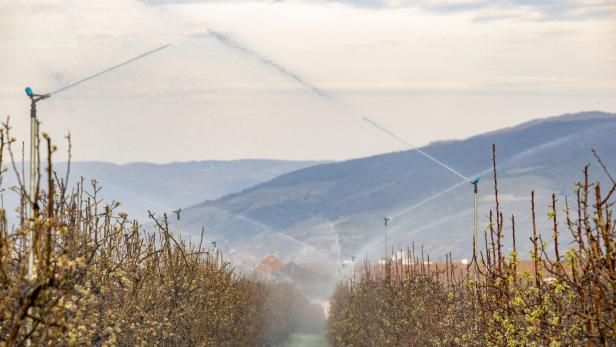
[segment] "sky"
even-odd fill
[[[23,91],[27,84],[40,93],[49,92],[165,44],[167,48],[56,95],[37,104],[42,129],[59,143],[59,161],[66,157],[63,136],[71,131],[74,160],[97,160],[121,163],[138,161],[163,162],[216,159],[263,158],[302,160],[341,160],[406,149],[404,145],[360,119],[366,116],[418,147],[443,139],[459,139],[542,117],[589,110],[616,111],[616,0],[531,1],[527,0],[408,0],[271,1],[123,0],[92,1],[64,0],[18,1],[0,0],[0,117],[10,116],[14,136],[26,141],[29,129],[29,103]]]

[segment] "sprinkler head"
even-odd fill
[[[475,176],[474,176],[471,182],[472,184],[476,185],[480,182],[480,178],[481,179],[479,175]]]
[[[25,89],[25,93],[30,97],[33,96],[33,92],[31,87],[27,86]]]

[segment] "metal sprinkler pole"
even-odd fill
[[[28,246],[30,250],[28,258],[28,266],[27,271],[28,279],[31,283],[34,279],[34,251],[32,248],[34,236],[34,215],[33,217],[34,209],[33,207],[35,196],[34,188],[35,184],[35,159],[37,136],[36,131],[37,133],[36,103],[31,96],[31,110],[30,125],[31,129],[30,138],[30,183],[29,187],[30,191],[30,196],[29,215],[32,220],[31,227],[33,227],[29,230],[28,239]]]
[[[384,217],[384,259],[387,260],[388,254],[388,239],[387,241],[388,224],[391,219],[388,217]]]
[[[183,210],[182,208],[178,208],[178,209],[173,211],[173,212],[176,216],[176,230],[174,233],[174,237],[176,238],[176,242],[180,243],[181,231],[181,214]]]
[[[31,108],[30,117],[31,121],[30,148],[30,183],[29,206],[30,228],[27,239],[27,247],[29,251],[28,255],[27,272],[27,280],[32,286],[36,277],[36,272],[34,258],[35,251],[33,247],[35,235],[35,223],[36,219],[35,212],[35,207],[37,196],[36,177],[38,157],[38,123],[36,111],[36,103],[41,100],[48,98],[49,94],[40,95],[34,93],[30,87],[25,87],[26,95],[31,99]],[[28,330],[32,330],[32,320],[27,320],[26,325]],[[27,338],[25,346],[31,346],[31,341]],[[32,308],[28,308],[28,313],[31,313]]]
[[[478,234],[477,230],[478,228],[478,184],[480,180],[480,176],[478,175],[472,178],[474,179],[470,182],[474,187],[474,219],[473,242],[473,260],[474,264],[473,275],[473,280],[476,286],[478,282],[478,265],[476,257],[477,244]],[[473,300],[473,311],[477,312],[476,302]],[[475,323],[475,331],[478,331],[478,326],[477,319],[474,319]]]
[[[480,176],[475,176],[470,183],[473,184],[474,190],[474,218],[473,241],[473,250],[475,253],[477,244],[478,236],[478,184],[480,180]],[[474,275],[474,280],[477,281],[477,277],[478,275],[476,270],[477,268],[477,264],[475,264],[475,270],[473,271]]]
[[[30,115],[31,117],[30,151],[30,206],[29,210],[32,223],[32,227],[28,236],[28,246],[30,249],[28,260],[27,277],[31,281],[35,278],[34,260],[34,252],[32,245],[34,238],[34,207],[37,194],[35,185],[38,157],[38,123],[36,111],[36,103],[47,98],[92,79],[130,63],[143,58],[149,55],[171,46],[168,44],[142,54],[102,71],[65,86],[50,93],[46,94],[34,94],[32,88],[28,86],[25,89],[26,95],[31,99],[31,110]]]
[[[31,129],[30,138],[30,187],[29,198],[30,202],[29,207],[29,214],[31,222],[31,227],[28,236],[28,246],[30,250],[28,258],[27,276],[29,281],[32,282],[35,278],[34,252],[33,245],[34,239],[35,209],[34,207],[37,202],[35,200],[37,197],[36,176],[38,160],[38,123],[36,107],[36,103],[50,97],[50,94],[34,94],[31,88],[28,87],[24,90],[31,101],[30,124]]]

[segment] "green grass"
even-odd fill
[[[330,346],[325,336],[324,335],[302,334],[293,334],[288,342],[284,347],[328,347]]]

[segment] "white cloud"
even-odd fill
[[[543,1],[521,0],[503,0],[499,1],[487,0],[326,0],[310,1],[304,0],[305,3],[335,3],[362,8],[377,9],[400,8],[416,8],[434,13],[447,14],[466,12],[471,12],[477,15],[477,20],[484,21],[506,19],[529,20],[586,20],[609,17],[616,15],[616,3],[604,0],[551,0]],[[146,4],[158,5],[198,4],[221,3],[246,3],[246,0],[143,0]],[[256,2],[265,5],[276,5],[299,2],[301,0],[264,0]]]

